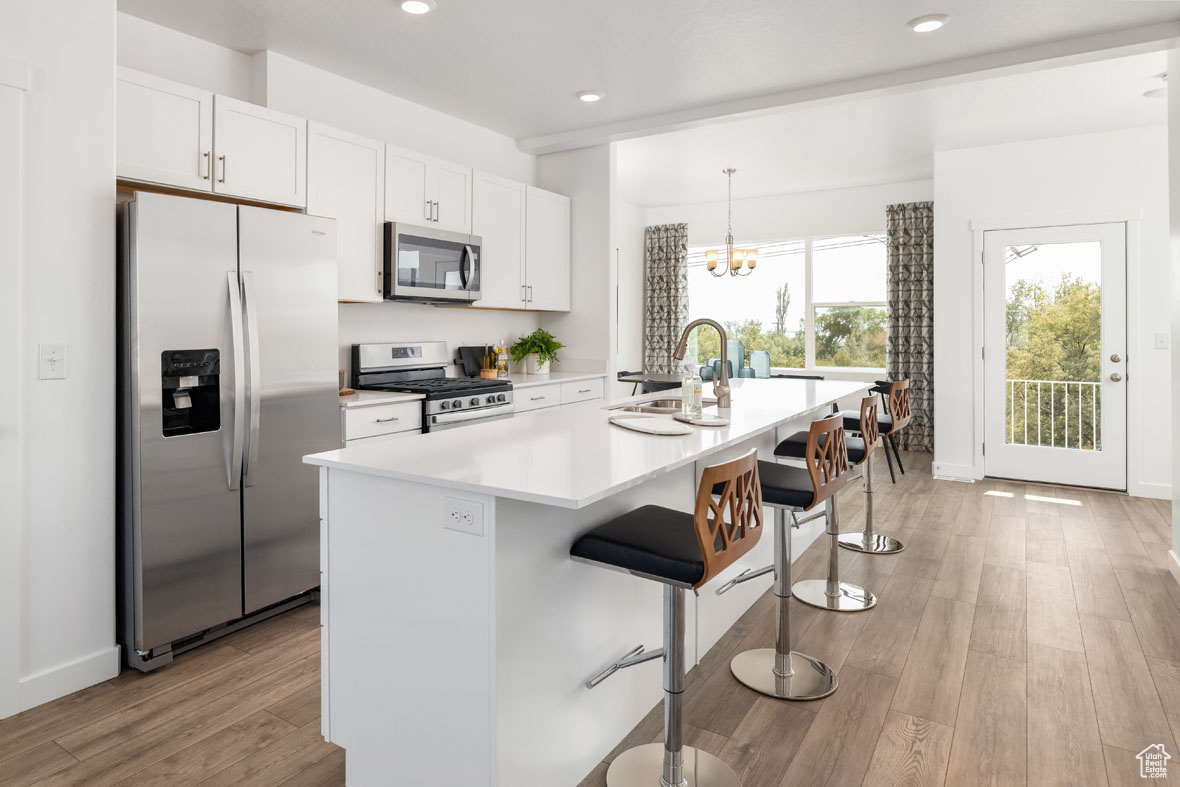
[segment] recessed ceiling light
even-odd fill
[[[604,98],[605,94],[603,91],[593,90],[583,90],[576,93],[577,98],[583,102],[592,103],[599,101]]]
[[[404,0],[401,3],[401,9],[409,14],[420,15],[428,13],[436,8],[437,4],[436,0]]]
[[[945,14],[931,14],[912,19],[906,24],[912,31],[920,33],[933,32],[943,27],[949,19],[949,16]]]

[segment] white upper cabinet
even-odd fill
[[[315,123],[308,122],[307,210],[309,214],[334,218],[336,222],[338,280],[338,300],[354,302],[381,302],[383,298],[383,273],[382,234],[385,171],[384,143]]]
[[[216,95],[214,105],[214,192],[234,197],[299,207],[306,207],[307,120],[224,96]]]
[[[208,192],[212,190],[212,174],[214,97],[212,93],[121,67],[118,71],[116,90],[117,145],[116,158],[117,178],[168,185]]]
[[[449,163],[387,144],[386,151],[385,220],[467,233],[471,233],[472,168]]]
[[[529,186],[526,195],[526,231],[525,276],[527,308],[537,310],[568,311],[570,307],[571,235],[570,226],[570,199],[564,196]]]
[[[524,283],[526,186],[522,184],[477,171],[473,176],[472,217],[472,233],[482,238],[481,259],[481,299],[473,303],[474,307],[527,309]]]

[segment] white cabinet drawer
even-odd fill
[[[358,439],[410,431],[421,432],[422,422],[422,405],[420,400],[347,409],[345,413],[345,440],[350,441]]]
[[[514,409],[516,413],[557,406],[562,403],[561,397],[562,393],[560,383],[536,386],[519,389],[513,392],[514,400]]]
[[[594,378],[593,379],[565,382],[561,384],[561,404],[567,404],[603,398],[603,378]]]

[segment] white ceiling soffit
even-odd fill
[[[735,166],[734,199],[928,179],[933,176],[933,152],[1166,123],[1167,101],[1143,98],[1143,92],[1161,85],[1158,75],[1166,69],[1166,52],[1152,53],[855,100],[791,106],[774,113],[719,122],[679,131],[623,141],[617,145],[617,193],[623,201],[646,205],[670,205],[723,200],[726,192],[722,168]]]
[[[1106,0],[843,0],[836,2],[789,0],[440,0],[434,12],[411,17],[389,0],[117,0],[120,11],[247,53],[269,49],[515,137],[530,153],[581,146],[729,114],[844,93],[859,92],[1100,49],[1135,46],[1180,36],[1180,6],[1172,2],[1125,2]],[[952,15],[946,27],[934,34],[916,35],[904,25],[911,18],[936,11]],[[590,105],[574,98],[578,90],[605,90],[604,100]]]

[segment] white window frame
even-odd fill
[[[805,279],[804,298],[805,348],[805,366],[801,368],[797,367],[770,367],[773,374],[797,374],[818,370],[854,374],[884,374],[885,368],[879,367],[818,366],[816,360],[816,345],[815,318],[817,309],[848,306],[875,307],[885,309],[888,314],[888,305],[886,301],[830,301],[816,302],[813,298],[813,247],[815,242],[836,238],[860,236],[885,236],[885,230],[875,230],[864,232],[852,232],[781,239],[772,242],[791,243],[802,242],[804,246],[804,273]],[[723,248],[724,244],[714,244],[711,248]]]

